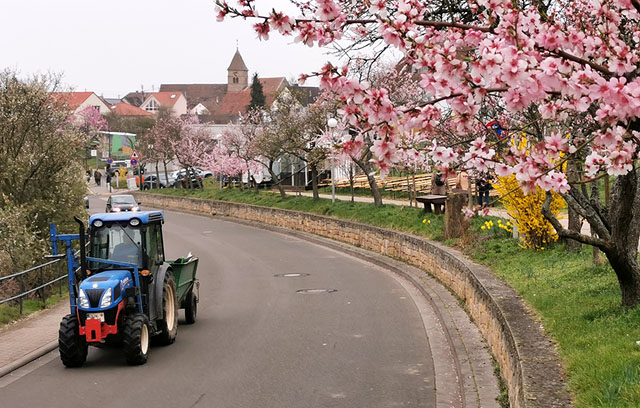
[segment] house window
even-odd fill
[[[145,108],[146,111],[154,112],[159,110],[159,106],[155,100],[153,99],[151,99],[151,100],[147,106]]]

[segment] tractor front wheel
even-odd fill
[[[63,363],[67,367],[80,367],[85,363],[87,356],[88,346],[84,337],[80,336],[79,331],[79,323],[77,318],[74,314],[69,314],[64,317],[60,323],[59,336],[58,340],[60,357]]]
[[[163,308],[163,319],[159,322],[160,332],[156,337],[159,345],[168,345],[173,343],[177,335],[178,321],[178,305],[177,300],[176,285],[174,277],[171,271],[167,271],[163,284],[163,300],[162,304]]]
[[[58,332],[58,348],[60,351],[60,358],[65,366],[70,367],[81,367],[87,359],[87,349],[89,348],[84,337],[80,336],[80,325],[76,316],[71,314],[69,314],[63,317],[60,323],[60,329]]]
[[[191,324],[195,323],[197,315],[197,306],[198,300],[196,295],[192,289],[188,294],[185,303],[186,303],[185,308],[185,319],[187,324]]]
[[[150,341],[150,336],[149,321],[145,314],[135,313],[125,319],[123,334],[123,343],[125,356],[128,364],[133,365],[143,365],[147,360]]]

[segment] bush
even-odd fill
[[[497,182],[492,185],[500,194],[500,200],[507,212],[514,219],[521,240],[521,244],[524,248],[543,249],[550,243],[555,241],[559,238],[552,225],[546,220],[542,214],[542,206],[545,200],[545,191],[538,187],[534,193],[525,194],[518,183],[514,174],[507,177],[498,177]],[[560,210],[565,207],[565,203],[561,196],[554,192],[553,195],[553,200],[550,207],[552,213],[557,216]]]

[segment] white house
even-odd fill
[[[172,116],[177,117],[188,113],[187,105],[187,101],[182,92],[154,92],[149,94],[140,106],[140,108],[155,114],[159,111],[162,106],[170,110]]]

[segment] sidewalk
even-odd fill
[[[32,314],[23,319],[8,325],[0,330],[0,377],[1,377],[58,347],[57,341],[59,326],[63,316],[69,313],[69,301],[65,298],[49,308]]]

